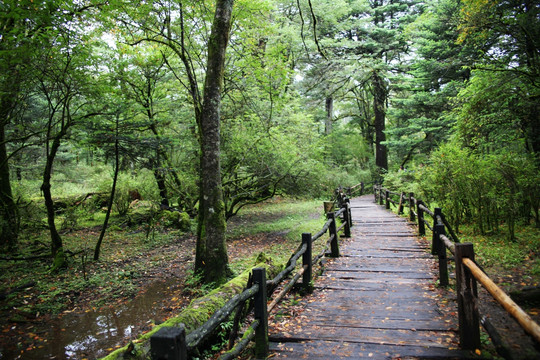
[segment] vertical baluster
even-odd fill
[[[460,344],[462,349],[472,350],[479,349],[480,345],[480,333],[479,324],[477,284],[475,279],[467,268],[463,265],[462,258],[468,258],[474,261],[474,251],[472,243],[465,243],[461,244],[457,243],[455,245],[456,286],[458,309]]]
[[[259,324],[255,332],[255,357],[260,358],[267,358],[269,350],[268,331],[267,297],[266,278],[266,272],[264,268],[255,268],[253,271],[253,283],[259,285],[259,290],[254,298],[254,314],[255,320],[259,320]]]

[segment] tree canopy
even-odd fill
[[[59,233],[55,193],[61,182],[81,183],[77,168],[98,165],[113,169],[108,183],[92,184],[93,189],[107,190],[110,211],[127,214],[134,211],[129,197],[138,191],[163,211],[181,212],[198,221],[197,271],[203,272],[206,281],[222,281],[228,272],[225,232],[226,222],[243,207],[279,195],[324,197],[339,185],[382,182],[388,174],[407,167],[420,175],[426,168],[447,175],[446,159],[466,158],[485,167],[483,175],[493,186],[489,203],[512,217],[538,217],[538,201],[533,197],[520,202],[520,194],[539,191],[534,184],[540,165],[540,98],[538,77],[540,70],[540,4],[531,0],[428,0],[227,0],[145,1],[133,6],[133,2],[84,0],[71,3],[56,0],[8,1],[0,5],[0,245],[8,251],[18,251],[18,238],[33,220],[23,209],[38,198],[45,207],[55,269],[63,265],[62,237]],[[468,199],[453,203],[453,221],[459,222],[464,212],[473,211]],[[124,180],[146,172],[149,176],[145,185]],[[502,194],[514,205],[501,207],[491,202]],[[451,186],[445,183],[432,183],[435,192]],[[499,172],[482,162],[484,158],[499,166]],[[465,167],[452,176],[457,178],[471,170]],[[476,183],[464,183],[460,190],[466,192]]]

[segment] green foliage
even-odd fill
[[[191,227],[191,220],[188,214],[176,211],[168,211],[166,210],[161,212],[161,219],[164,226],[168,228],[173,228],[178,229],[184,231],[189,231]]]
[[[425,193],[419,183],[421,175],[423,174],[421,167],[416,167],[412,166],[414,167],[401,169],[397,171],[393,172],[387,172],[384,176],[383,186],[388,189],[395,192],[407,192],[405,193],[413,192],[419,198],[424,198]]]
[[[540,249],[540,230],[533,226],[523,224],[516,228],[516,236],[517,240],[514,242],[507,241],[506,231],[484,235],[480,235],[476,233],[472,226],[463,226],[460,237],[461,241],[473,242],[474,246],[476,259],[489,273],[506,273],[513,270],[513,274],[522,276],[521,279],[516,279],[511,276],[501,284],[510,290],[515,289],[520,289],[524,283],[536,286],[540,280],[540,263],[536,255]],[[516,283],[516,280],[520,280],[520,283]]]
[[[270,245],[264,250],[265,254],[281,263],[286,262],[291,253],[296,249],[301,239],[301,234],[305,232],[314,233],[319,231],[324,223],[322,205],[321,201],[276,198],[258,205],[252,205],[243,208],[233,223],[228,226],[227,238],[231,241],[241,241],[246,238],[256,238],[258,234],[265,233],[273,234],[277,237],[285,237],[286,241]],[[231,264],[231,268],[235,273],[239,273],[249,268],[261,254],[256,254],[249,258],[239,259]],[[316,244],[316,246],[322,246],[322,240]],[[241,226],[235,224],[236,220]]]
[[[443,207],[454,225],[474,222],[478,233],[496,232],[503,222],[510,240],[515,240],[514,228],[532,217],[540,224],[538,189],[539,132],[537,39],[538,9],[517,1],[436,0],[432,1],[318,1],[311,4],[318,23],[316,29],[307,1],[237,1],[223,89],[221,151],[225,204],[230,215],[245,205],[277,195],[324,197],[337,187],[376,181],[380,172],[374,164],[374,72],[385,78],[387,139],[391,171],[384,175],[385,186],[411,192]],[[199,194],[200,133],[196,130],[208,35],[212,20],[211,1],[188,1],[167,4],[150,1],[133,8],[117,1],[104,6],[88,31],[86,26],[95,10],[89,9],[72,19],[78,5],[52,1],[48,5],[8,1],[0,18],[5,30],[2,45],[0,94],[7,104],[0,120],[7,138],[0,141],[8,151],[13,191],[24,232],[43,228],[45,215],[40,187],[44,166],[44,139],[51,140],[62,124],[60,111],[50,110],[61,103],[60,85],[69,85],[73,94],[69,115],[74,121],[62,139],[52,171],[52,191],[55,201],[72,205],[87,194],[99,192],[81,204],[66,207],[58,211],[56,223],[66,229],[98,225],[110,191],[115,139],[113,121],[118,115],[120,130],[121,173],[114,202],[115,215],[125,215],[132,226],[146,225],[146,242],[158,241],[160,228],[175,227],[187,232],[190,221],[185,213],[195,216]],[[162,175],[171,205],[183,212],[159,212],[156,207],[161,200],[155,174]],[[134,204],[129,191],[137,190],[145,201]],[[327,99],[332,100],[333,114],[324,107]],[[162,29],[169,18],[171,34]],[[278,222],[276,229],[289,224]],[[70,70],[62,74],[66,62]],[[405,171],[395,171],[404,163]],[[123,226],[121,218],[114,224]]]
[[[408,76],[396,78],[398,90],[391,100],[392,104],[388,113],[390,121],[387,144],[391,152],[391,159],[396,163],[395,168],[401,165],[409,167],[411,162],[425,161],[430,152],[436,149],[439,144],[447,141],[453,132],[452,128],[456,121],[456,115],[451,112],[455,106],[453,99],[469,77],[470,56],[473,51],[470,47],[457,44],[460,2],[455,0],[427,1],[425,11],[412,23],[407,28],[407,33],[414,45],[417,55],[408,67]]]
[[[423,171],[424,175],[421,179],[421,183],[428,201],[435,201],[441,207],[457,230],[462,223],[474,223],[478,231],[482,234],[497,230],[501,222],[506,222],[508,230],[508,240],[515,241],[514,226],[515,222],[520,219],[528,223],[531,217],[531,212],[538,213],[538,203],[531,200],[530,193],[537,194],[539,174],[531,158],[523,154],[510,153],[483,155],[448,143],[432,154],[430,164]]]
[[[159,195],[155,181],[150,171],[143,169],[135,173],[131,173],[121,172],[118,177],[114,200],[113,201],[114,209],[122,216],[126,215],[130,209],[130,204],[135,200],[145,200],[157,202],[159,201]],[[103,193],[109,194],[112,184],[112,173],[111,176],[103,176],[97,186],[98,190]]]

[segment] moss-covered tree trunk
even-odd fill
[[[137,340],[133,341],[131,345],[127,345],[122,348],[117,349],[101,360],[134,359],[141,360],[150,358],[150,340],[151,336],[164,327],[172,327],[180,324],[184,324],[186,328],[186,333],[188,334],[200,327],[217,311],[221,309],[233,296],[242,293],[252,269],[249,269],[233,279],[200,298],[194,300],[176,316],[170,318],[162,324],[156,326],[148,332],[139,336]],[[253,267],[262,267],[266,268],[267,278],[274,278],[283,268],[283,264],[277,264],[273,263],[272,259],[266,258],[261,253]]]
[[[217,0],[215,14],[208,46],[207,70],[204,87],[203,104],[199,127],[201,139],[200,190],[199,221],[196,251],[195,271],[202,273],[205,282],[222,282],[229,273],[227,252],[225,238],[226,225],[220,166],[220,116],[221,94],[224,74],[226,49],[228,44],[231,25],[233,0]]]

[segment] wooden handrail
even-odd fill
[[[453,254],[455,254],[455,245],[447,236],[440,234],[439,236],[440,240],[442,240],[446,248]]]
[[[256,284],[250,288],[230,299],[224,306],[214,313],[206,323],[186,336],[186,343],[188,351],[196,347],[212,333],[222,322],[228,318],[234,309],[239,305],[241,301],[244,301],[255,295],[259,290],[259,286]]]
[[[277,294],[273,301],[268,305],[268,312],[271,312],[274,308],[277,305],[296,283],[304,273],[306,271],[307,267],[308,266],[303,266],[295,275],[287,285],[283,288],[281,292]]]
[[[433,211],[432,211],[428,208],[422,204],[418,206],[423,210],[423,211],[427,213],[431,216],[434,217],[435,215]]]
[[[505,310],[512,315],[528,334],[532,336],[536,341],[540,343],[540,326],[523,310],[501,289],[479,268],[475,262],[468,258],[463,258],[462,261],[465,266],[470,270],[472,274],[494,298],[498,303],[502,305]]]
[[[267,329],[268,314],[299,280],[303,275],[303,286],[310,291],[312,266],[318,263],[330,248],[330,256],[339,256],[338,233],[344,228],[344,237],[350,237],[350,228],[352,224],[349,203],[347,197],[340,195],[338,198],[341,208],[334,212],[327,213],[328,219],[321,230],[313,237],[307,233],[302,234],[302,244],[291,256],[287,263],[286,268],[272,279],[267,281],[264,268],[253,269],[253,277],[255,284],[232,298],[221,308],[216,311],[207,322],[186,336],[184,327],[182,331],[177,331],[173,334],[168,334],[169,327],[157,332],[151,339],[152,352],[168,351],[172,346],[175,350],[175,358],[170,360],[182,360],[187,359],[187,352],[193,350],[205,339],[224,321],[230,316],[236,307],[242,307],[246,300],[250,298],[255,298],[255,320],[251,325],[251,329],[255,330],[252,334],[246,336],[230,351],[222,355],[221,359],[231,359],[239,354],[253,338],[255,338],[258,357],[266,357],[268,350],[268,342]],[[288,284],[279,292],[271,303],[267,306],[267,287],[270,287],[269,294],[295,269],[300,256],[302,256],[302,268],[296,273]],[[322,252],[313,259],[311,252],[312,243],[327,232],[329,232],[329,238]],[[336,220],[341,214],[344,218],[341,226],[337,227]]]

